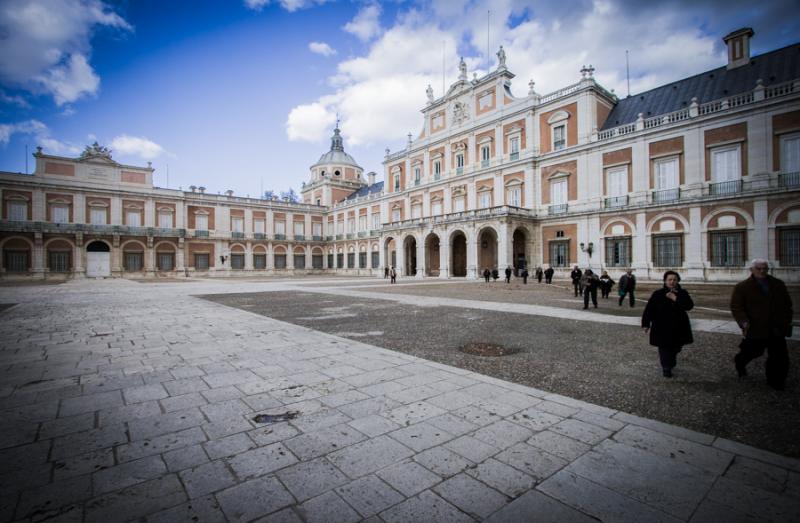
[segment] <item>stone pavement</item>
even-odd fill
[[[286,291],[307,280],[266,282],[206,281],[146,285],[124,280],[70,282],[55,286],[0,288],[0,303],[19,303],[0,314],[0,407],[4,419],[0,439],[0,520],[117,521],[143,518],[149,521],[426,521],[800,521],[800,462],[722,439],[318,332],[192,297],[204,293]],[[293,421],[255,423],[256,414],[300,413]]]

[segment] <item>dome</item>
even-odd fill
[[[320,158],[311,168],[326,165],[346,165],[355,167],[359,169],[363,170],[357,163],[353,157],[344,151],[343,142],[337,122],[337,126],[331,139],[331,147],[329,151],[323,154]]]

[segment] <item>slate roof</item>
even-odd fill
[[[384,182],[380,181],[368,186],[365,186],[347,196],[344,200],[351,200],[355,198],[381,192],[383,190]]]
[[[786,82],[800,77],[800,44],[796,44],[753,57],[749,64],[729,70],[724,66],[641,93],[621,99],[612,110],[603,126],[603,130],[634,122],[640,112],[646,118],[676,111],[689,106],[692,98],[696,97],[699,104],[750,91],[755,88],[758,79],[762,79],[765,86]]]

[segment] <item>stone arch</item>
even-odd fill
[[[791,211],[800,210],[800,205],[796,202],[788,202],[775,208],[769,215],[768,224],[771,227],[784,224],[793,223],[788,221],[788,213]],[[785,219],[786,223],[782,223]]]
[[[452,230],[448,237],[450,257],[449,264],[451,275],[455,277],[465,277],[467,274],[467,245],[468,237],[466,232],[460,228]]]
[[[25,273],[31,271],[33,262],[32,255],[34,245],[29,239],[21,236],[13,236],[3,240],[0,244],[2,251],[2,267],[9,272],[14,272]]]
[[[498,252],[499,236],[497,231],[492,225],[485,225],[478,230],[477,235],[478,240],[477,245],[477,259],[479,272],[483,272],[484,269],[503,269],[498,266]]]
[[[51,272],[67,272],[71,270],[73,265],[73,260],[75,249],[74,243],[70,240],[66,238],[51,238],[44,243],[45,255],[45,264]]]
[[[243,253],[247,250],[246,249],[244,245],[240,243],[232,243],[234,244],[230,244],[230,252],[233,253]]]
[[[439,276],[440,272],[440,237],[434,232],[430,232],[425,238],[424,248],[426,275],[429,276]]]
[[[320,255],[320,257],[324,253],[322,248],[318,246],[316,246],[311,249],[311,254],[314,255]]]
[[[108,241],[101,239],[95,239],[87,243],[86,248],[86,252],[111,252],[111,245]]]
[[[127,251],[132,252],[136,250],[130,247],[134,245],[140,249],[143,253],[146,249],[145,244],[138,240],[132,239],[123,242],[120,246],[120,250],[123,252]],[[136,252],[140,252],[137,249]]]
[[[175,252],[177,249],[176,245],[172,242],[168,241],[160,241],[154,245],[154,250],[157,252],[164,252],[168,251]]]
[[[258,244],[253,247],[253,253],[256,254],[266,254],[267,251],[265,246],[262,244]]]
[[[512,237],[512,264],[515,275],[519,275],[521,271],[527,269],[529,256],[528,255],[527,248],[530,238],[527,228],[521,226],[517,226],[513,228]]]
[[[659,231],[653,231],[654,225],[665,219],[674,219],[675,221],[680,223],[683,228],[681,232],[688,232],[689,228],[689,224],[687,219],[679,213],[669,212],[669,211],[660,213],[652,218],[647,224],[647,233],[651,234]]]
[[[129,240],[120,245],[120,250],[122,258],[122,264],[123,270],[130,272],[138,272],[145,269],[145,256],[146,248],[145,244],[137,240]]]
[[[630,220],[626,218],[620,217],[616,217],[615,219],[609,220],[603,228],[601,234],[603,236],[620,236],[611,232],[612,227],[616,225],[623,225],[627,226],[631,236],[635,235],[636,228],[634,223]]]
[[[173,242],[167,241],[162,241],[154,244],[156,270],[161,271],[170,271],[176,269],[176,261],[177,247]]]
[[[404,237],[403,242],[404,264],[404,269],[403,273],[408,276],[412,276],[416,275],[417,267],[417,237],[413,234],[409,234]]]
[[[397,267],[397,243],[394,237],[389,236],[383,241],[384,247],[384,258],[386,266]]]
[[[712,219],[721,215],[732,214],[742,217],[746,224],[747,228],[751,228],[754,226],[754,222],[751,216],[744,210],[740,208],[732,206],[726,206],[716,209],[715,209],[707,214],[702,221],[702,230],[705,231],[709,229],[709,224],[711,223]]]

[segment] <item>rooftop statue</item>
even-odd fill
[[[506,67],[506,54],[504,50],[502,45],[501,45],[498,52],[496,53],[498,58],[499,63],[498,64],[498,68],[501,69]]]
[[[81,154],[80,159],[86,159],[99,157],[111,160],[111,151],[109,148],[99,145],[96,140],[92,145],[87,145],[84,150]]]

